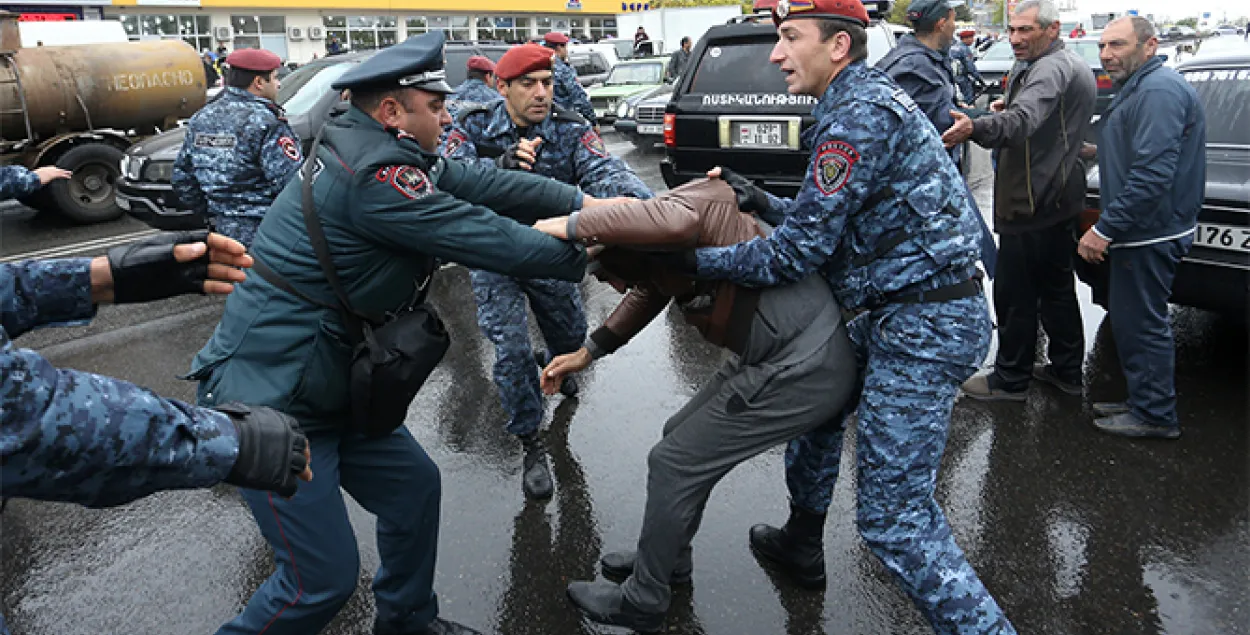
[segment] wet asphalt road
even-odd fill
[[[1026,404],[987,405],[961,400],[956,406],[938,492],[960,544],[1021,633],[1250,634],[1250,490],[1248,486],[1247,337],[1244,328],[1206,313],[1173,308],[1183,438],[1175,442],[1140,442],[1104,436],[1090,426],[1089,402],[1122,398],[1124,387],[1108,325],[1080,285],[1087,335],[1087,393],[1082,399],[1035,385]],[[585,625],[563,595],[568,580],[593,577],[600,552],[633,546],[642,520],[646,455],[664,423],[717,367],[725,353],[705,343],[671,310],[625,348],[591,368],[578,400],[551,399],[548,406],[557,496],[546,504],[526,503],[520,491],[521,449],[502,428],[504,416],[489,378],[493,349],[478,335],[465,271],[452,267],[438,276],[433,296],[453,335],[453,349],[414,403],[408,426],[442,468],[444,488],[437,587],[443,616],[506,635],[620,632]],[[206,634],[233,616],[272,569],[271,555],[235,491],[225,488],[156,495],[120,509],[93,511],[66,505],[13,501],[0,518],[0,597],[15,635]],[[780,447],[738,467],[714,492],[697,540],[693,589],[678,590],[668,624],[669,633],[721,635],[927,633],[927,625],[860,541],[854,526],[853,433],[825,535],[830,581],[824,593],[800,590],[760,569],[746,547],[746,529],[755,522],[782,522],[787,508]],[[192,398],[192,384],[175,379],[213,330],[222,304],[213,299],[183,298],[142,307],[106,307],[92,326],[34,332],[19,340],[62,365],[130,379],[173,397]],[[130,221],[92,228],[73,228],[8,213],[0,223],[0,257],[143,229]],[[371,517],[351,502],[362,558],[359,589],[326,634],[369,634],[373,608],[368,586],[378,566]],[[611,135],[608,149],[625,157],[653,187],[662,188],[656,151],[639,152]],[[582,287],[592,328],[611,312],[619,296],[607,286],[589,280]],[[982,154],[973,187],[984,204],[991,192]]]

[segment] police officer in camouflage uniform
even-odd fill
[[[976,84],[983,84],[984,80],[977,69],[974,54],[971,47],[975,33],[972,29],[967,29],[959,32],[959,39],[953,40],[950,49],[950,57],[955,62],[954,66],[956,81],[960,94],[960,101],[967,106],[973,106],[976,96]]]
[[[568,63],[568,35],[553,31],[544,35],[544,45],[554,51],[555,59],[552,66],[553,80],[553,101],[564,109],[576,111],[589,122],[596,132],[600,132],[594,109],[586,92],[577,80],[576,70]]]
[[[283,117],[283,111],[275,102],[280,85],[275,72],[282,62],[276,54],[260,49],[235,50],[227,58],[226,87],[220,95],[193,116],[188,123],[185,140],[173,167],[172,186],[183,206],[207,215],[214,229],[249,246],[267,209],[302,163],[300,141]]]
[[[447,137],[443,150],[446,157],[473,161],[482,167],[526,170],[573,185],[594,196],[651,198],[650,190],[623,161],[608,154],[602,139],[581,116],[551,102],[553,83],[551,50],[533,44],[510,49],[501,59],[495,70],[504,99],[489,106],[477,106],[463,111]],[[585,338],[587,326],[577,283],[567,281],[517,278],[505,274],[473,269],[471,275],[480,328],[497,349],[493,376],[509,419],[506,429],[520,438],[525,449],[523,491],[531,498],[549,498],[553,489],[546,451],[538,433],[544,410],[536,363],[545,365],[549,355],[558,355],[578,350]],[[535,355],[530,344],[526,297],[530,303],[550,352]],[[562,388],[567,397],[576,395],[577,384],[566,382]]]
[[[460,111],[467,107],[490,104],[503,98],[495,87],[495,79],[494,75],[495,65],[490,59],[484,56],[471,56],[467,62],[467,79],[459,85],[454,93],[449,97],[448,110],[454,121]]]
[[[335,297],[309,239],[303,213],[303,180],[296,178],[276,199],[254,241],[255,272],[229,298],[220,324],[193,363],[191,377],[200,381],[198,397],[203,406],[231,400],[282,406],[310,436],[315,480],[287,502],[254,490],[242,492],[263,535],[274,549],[276,570],[252,596],[243,612],[219,630],[219,634],[309,635],[325,628],[357,589],[360,557],[343,490],[376,517],[379,568],[373,582],[375,635],[471,635],[478,631],[441,618],[434,586],[442,489],[439,469],[405,426],[373,439],[351,430],[349,379],[353,348],[341,315],[329,299]],[[385,49],[334,81],[333,89],[351,91],[351,108],[326,122],[317,156],[310,158],[312,206],[322,225],[327,247],[353,308],[366,315],[383,315],[409,307],[436,269],[435,259],[527,276],[581,280],[586,260],[582,250],[528,228],[541,214],[560,215],[597,201],[570,186],[520,172],[482,169],[438,156],[438,137],[450,120],[445,110],[444,32],[434,31]]]
[[[813,151],[804,182],[795,200],[783,199],[759,192],[752,210],[778,227],[771,235],[733,246],[697,250],[694,264],[700,277],[725,278],[744,285],[771,286],[795,282],[818,270],[825,276],[842,306],[862,311],[849,325],[849,334],[857,350],[864,384],[857,411],[858,529],[869,545],[938,633],[1015,633],[1014,629],[956,544],[933,493],[959,384],[973,374],[987,353],[991,328],[987,304],[974,276],[978,250],[978,227],[961,178],[934,129],[912,99],[884,74],[865,65],[868,16],[859,0],[818,0],[800,5],[781,0],[772,11],[780,36],[771,56],[785,74],[790,93],[817,96],[816,125],[804,132],[804,143]],[[782,528],[760,525],[751,528],[750,542],[757,554],[804,582],[824,582],[823,527],[840,461],[845,418],[840,418],[792,443],[786,452],[787,483],[791,496],[791,516]]]

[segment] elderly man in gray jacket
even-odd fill
[[[1191,247],[1205,188],[1205,120],[1203,108],[1193,87],[1156,57],[1157,43],[1154,28],[1147,19],[1126,16],[1107,25],[1100,42],[1101,63],[1119,86],[1118,94],[1104,114],[1097,139],[1102,195],[1101,219],[1081,237],[1078,254],[1088,262],[1099,263],[1110,248],[1109,317],[1128,388],[1127,402],[1094,404],[1098,429],[1123,436],[1175,439],[1180,436],[1174,381],[1174,344],[1168,320],[1168,300],[1178,264]]]
[[[968,397],[985,400],[1024,401],[1031,380],[1037,378],[1073,395],[1082,394],[1083,331],[1073,275],[1076,241],[1074,222],[1083,206],[1085,184],[1083,164],[1078,160],[1095,106],[1096,84],[1087,64],[1059,40],[1059,12],[1050,0],[1025,0],[1018,5],[1009,24],[1010,39],[1017,61],[1010,74],[1005,100],[992,105],[993,114],[973,119],[953,110],[954,123],[942,136],[949,148],[969,138],[985,147],[1001,149],[996,169],[994,201],[995,230],[1001,235],[993,295],[998,324],[999,344],[994,371],[970,378],[961,388]],[[1049,365],[1034,365],[1039,316],[1049,340]]]

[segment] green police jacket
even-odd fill
[[[377,316],[407,304],[435,265],[434,258],[519,277],[552,278],[577,281],[584,275],[585,255],[581,249],[525,226],[542,217],[570,214],[582,197],[575,187],[519,171],[484,170],[422,151],[415,141],[387,130],[362,111],[354,108],[329,122],[312,172],[314,198],[337,271],[356,311]],[[200,381],[198,400],[208,406],[234,401],[273,407],[296,417],[308,432],[340,428],[349,411],[348,377],[351,347],[338,311],[318,306],[278,288],[253,272],[227,299],[224,315],[211,338],[195,358],[188,378]],[[318,263],[302,216],[302,177],[289,182],[265,216],[250,253],[307,296],[333,304],[334,295]]]

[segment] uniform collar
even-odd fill
[[[247,90],[231,86],[224,88],[226,92],[237,99],[256,102],[270,109],[277,109],[281,112],[281,107],[271,100],[267,98],[261,97],[253,94]]]
[[[949,48],[944,51],[935,50],[927,46],[912,34],[907,34],[899,40],[898,46],[901,48],[914,48],[922,50],[928,56],[936,61],[944,61],[949,55]]]
[[[819,121],[831,112],[842,96],[846,94],[870,72],[865,62],[861,60],[852,63],[843,69],[838,74],[830,83],[813,112],[814,117]]]

